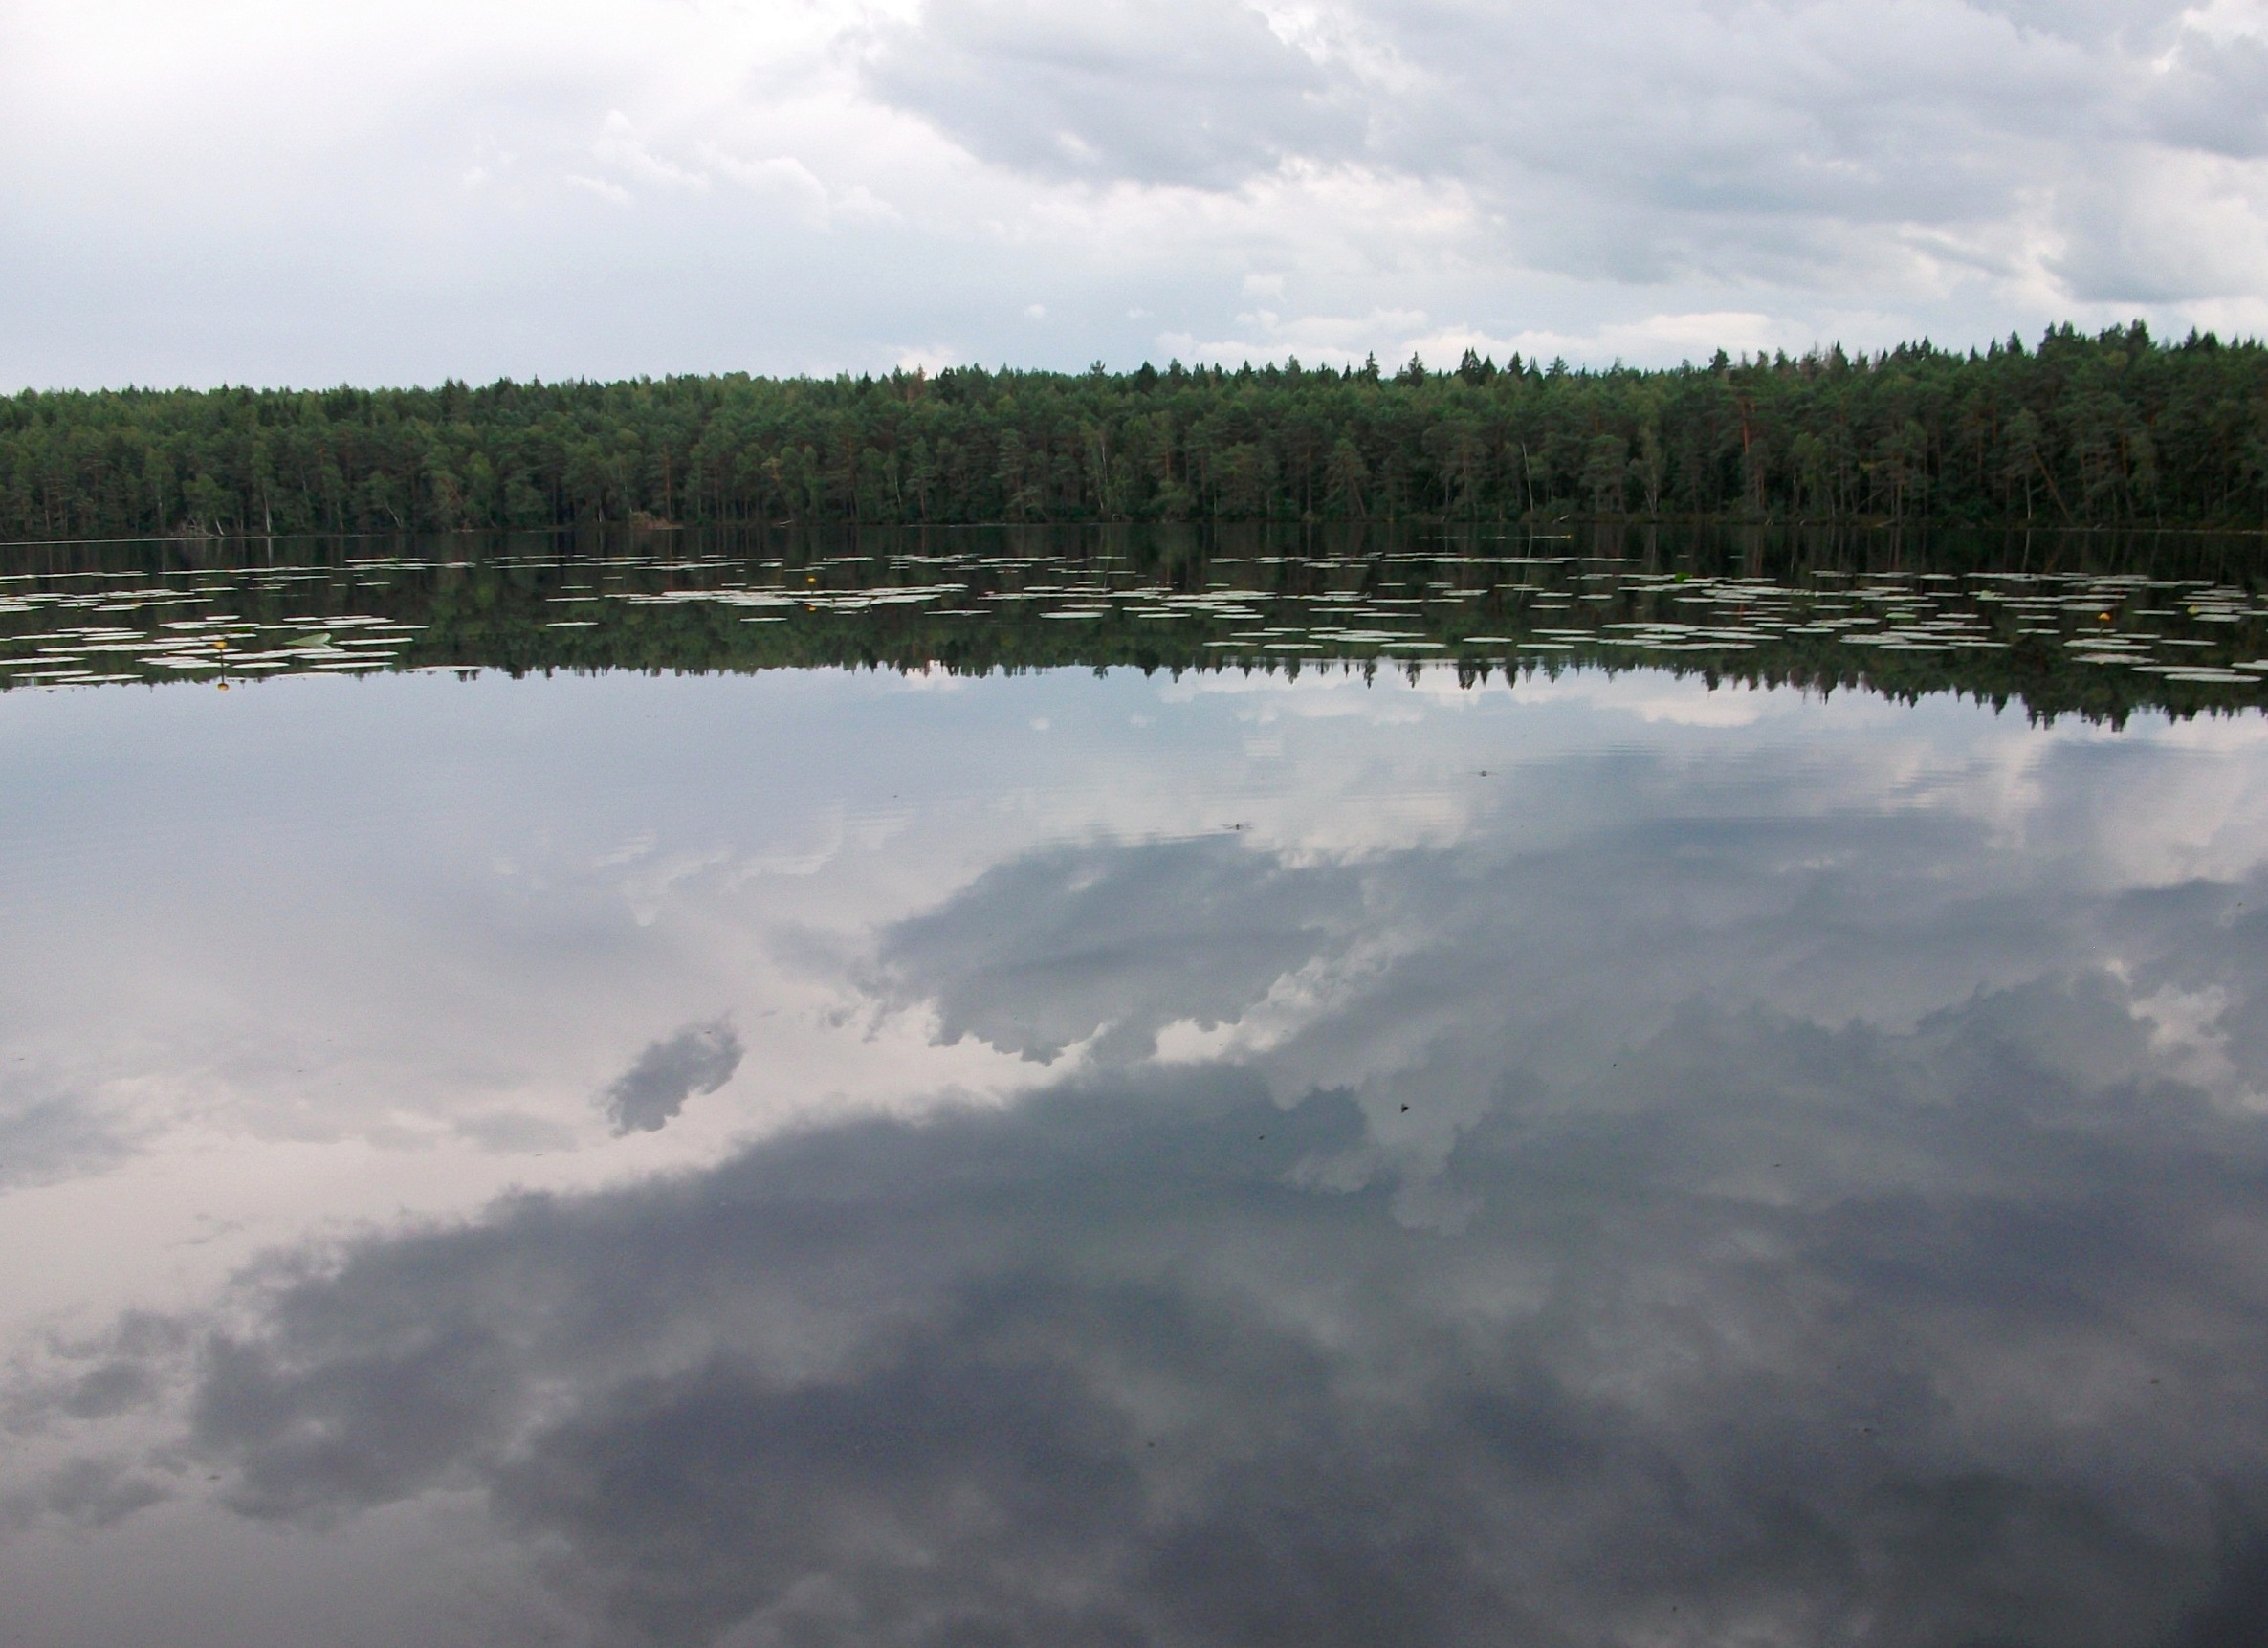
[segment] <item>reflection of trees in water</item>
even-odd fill
[[[1719,682],[1870,691],[1901,698],[1949,691],[2047,715],[2073,714],[2117,721],[2142,708],[2182,714],[2257,707],[2260,691],[2248,682],[2181,679],[2090,661],[2055,635],[2002,621],[1993,650],[1859,649],[1831,636],[1751,635],[1735,644],[1659,649],[1613,634],[1612,626],[1685,621],[1663,579],[1756,581],[1759,598],[1827,601],[1860,582],[1908,581],[1920,598],[1979,613],[1978,581],[2002,574],[2055,581],[2123,606],[2141,604],[2103,579],[2229,585],[2219,599],[2236,621],[2199,632],[2212,648],[2169,662],[2220,668],[2268,655],[2268,626],[2243,601],[2257,549],[2253,540],[2177,534],[1943,534],[1840,527],[1677,529],[1598,522],[1559,535],[1355,522],[1315,527],[1011,527],[944,531],[854,528],[727,534],[155,542],[19,549],[10,597],[51,604],[0,614],[11,656],[0,652],[0,681],[53,631],[83,621],[88,604],[153,592],[190,593],[201,605],[153,607],[109,620],[149,630],[200,610],[273,625],[365,613],[421,626],[392,664],[540,670],[728,670],[841,666],[968,671],[1117,665],[1152,670],[1411,668],[1390,641],[1321,637],[1304,660],[1283,644],[1332,616],[1306,604],[1328,597],[1420,599],[1393,615],[1469,680],[1583,666],[1664,669]],[[1264,620],[1187,607],[1168,626],[1128,609],[1147,593],[1195,597],[1231,583],[1285,604]],[[1118,598],[1097,616],[1071,624],[1044,616],[1066,576]],[[864,607],[858,594],[950,583],[952,599]],[[765,590],[806,598],[755,614],[719,597]],[[1273,649],[1250,633],[1255,622],[1289,626]],[[2157,619],[2117,631],[2155,642]],[[1048,593],[1029,603],[987,599],[1029,588]]]

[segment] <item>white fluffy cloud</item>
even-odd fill
[[[1345,358],[1480,347],[1654,362],[1727,347],[1880,344],[1919,332],[1964,342],[2065,317],[2257,330],[2268,321],[2268,9],[2258,1],[1640,0],[1622,6],[1466,0],[16,0],[0,26],[0,379],[11,383],[431,381],[445,375],[865,369],[970,358],[1070,366],[1168,356]]]

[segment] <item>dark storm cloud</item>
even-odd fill
[[[715,1092],[732,1078],[742,1059],[743,1047],[730,1022],[722,1020],[689,1025],[645,1048],[629,1067],[606,1089],[601,1102],[617,1133],[658,1131],[680,1112],[689,1095]]]

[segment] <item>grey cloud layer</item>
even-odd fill
[[[1269,7],[1183,0],[931,0],[926,6],[689,7],[641,0],[568,12],[514,0],[471,9],[357,0],[231,33],[175,6],[22,0],[0,22],[0,198],[13,235],[0,266],[0,360],[26,384],[384,381],[748,368],[828,371],[980,359],[1070,367],[1197,352],[1352,357],[1468,339],[1655,363],[1763,341],[1979,341],[2061,318],[2268,325],[2268,25],[2252,0],[2049,6],[1966,0],[1774,5],[1375,0]]]
[[[2256,159],[2268,142],[2267,54],[2260,39],[2186,26],[2181,9],[2160,4],[2039,11],[1948,1],[1893,8],[1827,4],[1724,9],[1667,2],[1627,6],[1359,3],[1286,13],[1272,32],[1258,9],[1125,0],[1102,9],[935,0],[916,23],[886,37],[870,81],[880,95],[929,117],[980,156],[1045,173],[1229,187],[1295,163],[1359,165],[1467,187],[1527,266],[1637,282],[1699,278],[1877,287],[1923,253],[1977,275],[2013,275],[2027,255],[2048,256],[2082,300],[2148,301],[2257,290],[2257,261],[2200,268],[2188,250],[2157,255],[2131,242],[2149,207],[2143,157],[2167,149]]]
[[[1070,9],[1035,0],[963,0],[928,9],[917,24],[891,32],[872,66],[872,85],[890,100],[932,117],[986,159],[1061,176],[1229,187],[1297,156],[1347,157],[1362,151],[1366,111],[1342,80],[1275,35],[1257,10],[1189,0],[1113,0]]]

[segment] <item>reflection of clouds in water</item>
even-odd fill
[[[1566,701],[1629,714],[1647,723],[1721,728],[1749,726],[1776,714],[1790,714],[1805,695],[1736,683],[1714,684],[1650,670],[1614,674],[1573,672],[1559,679],[1529,677],[1516,689],[1524,699],[1532,703]],[[1435,690],[1446,697],[1446,671],[1434,671]]]
[[[1444,1170],[1479,1205],[1455,1237],[1398,1226],[1376,1193],[1303,1190],[1298,1167],[1354,1147],[1364,1126],[1340,1095],[1283,1110],[1234,1071],[1054,1088],[1011,1110],[832,1128],[773,1142],[699,1176],[578,1199],[527,1198],[465,1227],[362,1244],[338,1268],[270,1286],[251,1330],[212,1338],[195,1403],[195,1450],[229,1466],[232,1504],[254,1517],[325,1520],[448,1485],[482,1487],[503,1527],[559,1554],[558,1580],[637,1639],[697,1641],[744,1621],[736,1640],[1406,1641],[2022,1640],[2118,1644],[2160,1637],[2242,1557],[2268,1478],[2268,1409],[2230,1376],[2268,1350],[2244,1251],[2260,1233],[2261,1141],[2152,1074],[2149,1042],[2101,975],[1986,996],[1899,1036],[1692,1004],[1567,1105],[1509,1103],[1458,1140]]]
[[[130,1143],[82,1094],[21,1095],[0,1089],[0,1188],[40,1184],[99,1169],[128,1154]]]
[[[2258,1271],[2268,1139],[2196,1086],[2200,1035],[2235,1072],[2259,1071],[2266,921],[2212,886],[2099,897],[2007,885],[1975,823],[1906,819],[1877,830],[1842,820],[1831,898],[1805,826],[1640,822],[1617,837],[1530,855],[1422,853],[1298,868],[1228,840],[1045,852],[1002,866],[881,945],[892,990],[936,1000],[942,1026],[1043,1057],[1090,1041],[1087,1073],[1006,1109],[832,1126],[772,1139],[710,1171],[599,1196],[515,1199],[468,1224],[360,1242],[336,1263],[249,1282],[234,1327],[209,1330],[195,1377],[188,1451],[226,1471],[228,1503],[253,1518],[340,1527],[366,1508],[469,1490],[622,1640],[1221,1642],[2237,1641],[2268,1628],[2268,1599],[2247,1587],[2268,1522],[2268,1405],[2250,1377],[2268,1347]],[[1398,934],[1275,1043],[1194,1067],[1150,1061],[1159,1028],[1244,1013],[1292,977],[1385,931]],[[2202,1001],[2215,1016],[2169,1042],[2169,1003]]]
[[[944,1040],[969,1035],[1046,1063],[1102,1030],[1110,1032],[1098,1052],[1122,1058],[1148,1056],[1160,1027],[1184,1019],[1209,1023],[1237,1015],[1277,978],[1353,927],[1360,892],[1343,878],[1285,867],[1217,838],[1103,849],[1053,848],[1018,858],[988,870],[941,909],[892,927],[885,946],[886,992],[902,1001],[935,996]]]
[[[504,1203],[470,1222],[297,1255],[247,1280],[187,1347],[93,1346],[10,1413],[38,1443],[3,1512],[53,1527],[289,1528],[352,1567],[379,1535],[473,1505],[619,1639],[843,1640],[1266,1641],[2166,1640],[2187,1604],[2219,1594],[2225,1641],[2258,1630],[2262,1599],[2213,1588],[2250,1560],[2261,1496],[2258,1122],[2244,1111],[2268,1065],[2267,934],[2243,807],[2215,824],[2214,883],[2124,873],[2129,849],[2190,828],[2166,813],[2191,759],[2164,739],[2046,736],[1963,712],[1807,711],[1790,735],[1609,738],[1580,702],[1483,720],[1473,740],[1362,739],[1287,714],[1299,785],[1224,792],[1216,749],[1085,788],[1064,813],[941,835],[813,884],[801,912],[829,916],[762,978],[790,1008],[820,997],[906,1044],[904,1091],[951,1097],[945,1058],[1059,1060],[1057,1084],[1003,1110],[808,1127],[662,1183]],[[739,874],[718,866],[653,930],[606,925],[581,989],[523,993],[593,1004],[573,1061],[603,1072],[693,1000],[738,1001],[768,1090],[879,1089],[835,1064],[782,1065],[751,997],[713,986],[748,961],[721,918],[681,934],[674,912]],[[619,1127],[658,1126],[738,1059],[722,1020],[652,1044],[604,1097]],[[1374,799],[1466,771],[1454,830],[1380,829]],[[613,883],[570,844],[528,861],[618,916]],[[547,1149],[537,1110],[490,1107],[464,1125]],[[696,1107],[657,1139],[681,1166],[729,1107]],[[529,956],[572,956],[539,903],[519,940]],[[887,817],[883,791],[840,817]],[[129,1432],[187,1427],[152,1451]]]
[[[2066,766],[2026,824],[2045,841],[2070,836],[2085,842],[2102,878],[2123,884],[2171,884],[2196,877],[2233,878],[2259,864],[2268,827],[2268,765],[2259,758],[2268,722],[2247,717],[2203,733],[2195,725],[2160,727],[2149,738],[2122,740],[2099,736],[2074,741],[2060,756]]]
[[[617,1134],[658,1131],[679,1113],[689,1096],[715,1092],[729,1081],[739,1066],[743,1052],[738,1034],[727,1021],[688,1025],[668,1038],[650,1044],[606,1091],[601,1102]]]
[[[1582,825],[1507,830],[1449,851],[1410,851],[1335,863],[1290,862],[1222,838],[1125,848],[1052,849],[997,867],[929,913],[885,931],[879,952],[891,1000],[935,1001],[945,1037],[972,1034],[1023,1056],[1046,1059],[1078,1044],[1106,1067],[1150,1055],[1223,1057],[1258,1071],[1285,1103],[1323,1087],[1351,1091],[1370,1121],[1364,1152],[1332,1168],[1332,1183],[1430,1176],[1455,1138],[1525,1086],[1580,1080],[1699,997],[1729,1007],[1752,1004],[1821,1022],[1907,1025],[1981,989],[2007,987],[2071,965],[2119,968],[2170,1055],[2176,1038],[2190,1052],[2181,1073],[2232,1102],[2247,1091],[2242,1067],[2268,1068],[2268,1034],[2247,1043],[2245,1026],[2268,1011],[2248,981],[2263,962],[2261,928],[2242,920],[2246,886],[2107,892],[2091,884],[2083,835],[2067,851],[2006,838],[1993,820],[1940,807],[1865,816],[1805,804],[1803,769],[1761,767],[1748,795],[1757,814],[1577,808]],[[1662,780],[1625,758],[1607,788],[1644,795]]]

